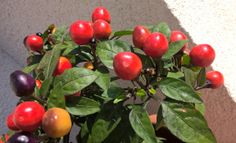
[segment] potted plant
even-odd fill
[[[12,88],[19,100],[17,106],[7,118],[7,126],[11,131],[7,137],[3,135],[2,140],[11,143],[34,143],[38,142],[49,143],[56,143],[61,141],[69,143],[71,126],[80,126],[77,137],[77,142],[92,143],[144,143],[177,142],[212,143],[217,142],[204,117],[204,104],[198,91],[203,88],[217,88],[223,85],[223,75],[217,71],[206,72],[206,67],[210,66],[216,56],[214,50],[209,44],[200,44],[188,50],[188,39],[185,34],[179,31],[171,31],[166,23],[160,23],[156,25],[143,26],[139,25],[133,28],[112,32],[110,15],[105,7],[97,7],[92,14],[92,22],[82,20],[78,20],[67,27],[56,27],[52,24],[44,32],[28,35],[23,42],[30,53],[27,59],[27,65],[24,69],[15,71],[9,76]],[[156,115],[149,116],[146,107],[152,99],[159,104]],[[132,41],[121,40],[125,36],[132,36]]]

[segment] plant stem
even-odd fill
[[[121,78],[118,77],[111,77],[111,82],[117,80]]]
[[[92,55],[94,58],[94,63],[93,64],[95,69],[97,69],[98,64],[98,60],[96,54],[96,45],[92,44],[91,43],[92,51]]]
[[[63,33],[61,40],[62,43],[64,43],[64,39],[67,34],[69,34],[69,27],[66,27],[67,30]]]
[[[200,86],[197,86],[193,89],[197,91],[198,90],[204,89],[205,88],[209,88],[210,86],[210,85],[207,81],[204,85]]]
[[[42,105],[46,104],[46,102],[38,97],[33,95],[29,96],[31,97],[35,100],[36,100],[42,104],[44,104]]]
[[[109,39],[112,40],[117,37],[115,36],[113,36]]]
[[[138,85],[143,89],[146,89],[146,86],[138,79],[135,80]]]

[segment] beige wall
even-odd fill
[[[23,47],[22,42],[25,35],[44,30],[49,24],[54,23],[57,25],[68,25],[77,19],[83,19],[88,20],[90,19],[90,15],[94,7],[101,5],[103,5],[109,9],[112,17],[112,28],[115,30],[128,27],[132,27],[138,24],[152,24],[164,21],[168,23],[172,29],[182,29],[179,25],[179,21],[173,16],[166,6],[166,4],[161,0],[103,0],[98,1],[92,0],[55,0],[51,1],[47,0],[0,0],[0,80],[1,78],[0,87],[0,134],[5,132],[6,128],[4,122],[6,116],[14,106],[17,100],[12,91],[10,90],[8,77],[11,72],[24,66],[25,65],[26,51]],[[234,111],[234,107],[236,106],[229,96],[225,88],[223,88],[212,91],[210,90],[203,92],[207,94],[202,97],[207,104],[207,111],[206,116],[210,126],[217,138],[218,142],[227,143],[233,143],[236,135],[236,127],[234,126],[236,123],[236,111]]]

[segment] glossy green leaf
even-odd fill
[[[118,95],[120,96],[116,96],[116,97],[113,101],[114,104],[116,104],[120,102],[125,100],[126,98],[126,96],[124,95]]]
[[[52,76],[53,73],[56,67],[58,60],[60,56],[61,51],[60,46],[62,45],[56,45],[53,49],[50,56],[48,58],[47,56],[48,63],[44,72],[45,76],[45,78],[50,78],[48,77]]]
[[[106,69],[106,67],[101,67],[97,69],[96,73],[98,77],[95,81],[97,85],[103,89],[103,90],[107,90],[109,88],[110,84],[110,78],[109,71],[110,70]]]
[[[62,93],[65,95],[71,95],[80,91],[84,88],[91,84],[92,83],[97,79],[97,75],[94,71],[84,68],[78,68],[74,67],[74,68],[69,69],[65,71],[62,75],[56,77],[54,83],[55,86],[58,82],[61,82],[62,84]]]
[[[132,35],[133,31],[133,29],[124,29],[126,30],[115,31],[112,35],[112,37],[118,37],[125,36]]]
[[[149,118],[148,114],[145,109],[144,110],[142,106],[133,106],[131,111],[129,115],[129,120],[131,125],[133,129],[136,133],[138,135],[145,141],[149,143],[156,143],[156,137],[154,129]]]
[[[161,139],[162,139],[164,138],[160,138],[156,137],[156,143],[162,143]],[[150,142],[144,141],[141,143],[148,143]]]
[[[54,34],[53,35],[54,39],[58,42],[65,41],[70,41],[71,39],[69,33],[68,27],[64,26],[62,26],[57,28],[56,29],[56,30]]]
[[[85,46],[80,46],[79,49],[79,53],[78,51],[79,55],[77,56],[82,56],[86,59],[91,61],[93,58],[92,54],[91,56],[92,50],[90,46],[83,45]]]
[[[196,86],[196,82],[198,77],[199,71],[200,73],[200,68],[195,68],[197,69],[192,68],[182,67],[182,71],[184,72],[185,82],[193,88]]]
[[[136,92],[136,96],[141,97],[139,98],[144,98],[146,95],[146,91],[144,89],[138,88]]]
[[[149,91],[152,95],[155,95],[156,93],[156,89],[152,88],[150,88]]]
[[[61,50],[61,46],[63,45],[59,44],[56,44],[58,45],[54,46],[52,50],[47,52],[46,53],[43,57],[38,66],[37,69],[39,72],[42,71],[43,71],[45,78],[45,79],[51,77],[56,67],[58,60],[60,56]]]
[[[94,143],[100,143],[104,141],[109,135],[117,126],[120,123],[122,114],[121,110],[122,109],[117,107],[112,104],[109,103],[109,104],[103,106],[103,107],[97,116],[91,130],[90,138],[93,142]]]
[[[202,68],[199,73],[197,79],[197,85],[199,86],[203,86],[205,84],[206,80],[206,69],[204,68]]]
[[[179,79],[184,77],[184,73],[179,71],[180,72],[168,72],[167,77]]]
[[[53,77],[49,77],[51,78],[45,79],[42,83],[42,85],[39,91],[40,92],[40,96],[44,98],[46,98],[48,94],[51,87],[51,85],[53,81]]]
[[[157,24],[159,25],[154,25],[151,30],[153,32],[159,32],[165,35],[169,41],[170,37],[171,31],[168,25],[166,25],[168,24],[163,22],[161,23]]]
[[[165,65],[162,67],[166,69],[174,67],[175,65],[171,59],[165,59],[164,61],[163,59],[163,64]]]
[[[178,102],[174,101],[166,101],[161,104],[163,111],[163,117],[165,124],[167,127],[172,133],[173,134],[180,139],[185,142],[198,143],[215,143],[216,141],[214,136],[211,131],[208,127],[207,123],[201,113],[198,112],[191,104]]]
[[[104,97],[111,98],[109,99],[114,99],[118,98],[119,99],[124,99],[120,97],[124,97],[125,92],[123,88],[122,90],[122,88],[117,86],[113,81],[110,85],[110,86],[107,90],[106,89],[102,95]]]
[[[38,64],[41,60],[43,56],[44,55],[30,55],[27,59],[27,64],[29,65]]]
[[[81,126],[80,129],[79,133],[76,138],[77,140],[77,142],[84,143],[89,143],[87,141],[89,137],[90,139],[89,131],[90,133],[90,130],[88,126],[89,126],[88,123],[89,125],[88,121],[84,121],[86,122],[79,125]]]
[[[169,45],[168,51],[162,56],[162,58],[163,60],[170,59],[177,53],[178,53],[187,42],[189,40],[182,40],[175,42],[171,42]]]
[[[34,92],[35,96],[38,97],[40,96],[40,89],[36,86],[35,85]]]
[[[129,113],[128,111],[124,111],[123,113],[122,111],[122,118],[120,122],[117,126],[109,135],[103,142],[104,143],[139,143],[143,141],[143,139],[142,139],[136,134],[131,126],[130,122],[129,121]]]
[[[136,48],[134,48],[134,51],[137,56],[139,56],[140,60],[141,58],[142,64],[144,69],[147,68],[153,67],[153,63],[154,64],[149,56],[146,56],[144,52],[140,49]]]
[[[157,112],[157,121],[155,126],[155,130],[157,130],[164,126],[163,116],[162,111],[163,113],[162,108],[160,105]]]
[[[96,49],[96,53],[102,62],[105,66],[111,69],[113,69],[113,60],[114,56],[120,52],[129,51],[130,51],[130,46],[126,42],[118,40],[109,40],[111,41],[106,41],[100,42],[98,43]]]
[[[65,108],[65,98],[61,91],[61,88],[62,84],[60,83],[58,84],[56,85],[58,86],[54,87],[54,88],[50,93],[48,99],[48,108],[58,107],[61,108]]]
[[[76,51],[74,53],[75,55],[77,51],[78,54],[78,50],[79,46],[77,45],[72,41],[65,41],[63,44],[63,45],[65,48],[63,49],[65,49],[62,53],[63,56],[67,56],[69,54],[73,51]]]
[[[30,73],[39,65],[37,64],[31,64],[33,65],[26,66],[22,71],[25,73]]]
[[[170,78],[166,78],[162,80],[161,80],[159,84],[159,87],[161,91],[164,95],[168,97],[179,101],[195,103],[201,103],[202,101],[198,94],[188,85],[183,81],[178,79]]]
[[[196,110],[198,110],[204,117],[205,113],[205,107],[204,103],[197,103],[199,104],[195,104],[195,106]]]
[[[190,59],[191,60],[189,56],[190,55],[184,54],[182,57],[181,63],[183,64],[181,65],[187,65],[187,67],[190,63]]]
[[[80,97],[74,96],[67,99],[69,100],[66,100],[66,109],[70,114],[74,115],[85,116],[93,114],[100,111],[100,103],[92,99],[85,97]]]

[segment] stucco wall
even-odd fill
[[[179,29],[185,31],[188,35],[188,32],[192,33],[191,29],[187,28],[185,24],[181,23],[185,29],[185,30],[180,26],[179,21],[171,12],[164,1],[160,0],[102,0],[98,1],[92,0],[55,0],[51,1],[45,0],[0,0],[0,80],[1,78],[0,87],[0,134],[5,132],[6,128],[4,123],[6,115],[13,109],[17,99],[14,95],[9,86],[9,74],[13,71],[22,67],[25,65],[26,51],[23,46],[22,41],[25,35],[44,30],[49,24],[54,23],[57,25],[68,25],[72,22],[78,19],[82,19],[89,20],[93,8],[100,5],[104,5],[110,11],[112,18],[112,28],[115,30],[128,27],[132,27],[138,24],[152,24],[164,21],[168,23],[172,29]],[[234,111],[235,105],[231,99],[225,87],[220,88],[222,89],[204,91],[203,99],[207,103],[206,116],[210,126],[217,138],[218,142],[223,143],[233,143],[236,135],[236,127],[233,126],[236,124],[236,111]],[[175,1],[168,1],[168,5],[173,9],[178,9],[173,5],[169,5]],[[208,32],[214,30],[209,27]],[[204,26],[208,24],[207,22],[203,22]],[[223,55],[216,57],[220,59]],[[211,45],[214,41],[209,41]],[[199,30],[199,34],[203,31]],[[223,42],[228,38],[224,38]],[[217,63],[221,66],[220,62]],[[214,17],[209,17],[210,19]]]

